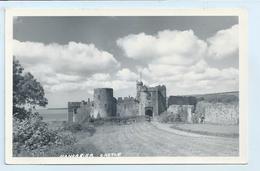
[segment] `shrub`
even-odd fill
[[[39,156],[43,153],[47,151],[50,147],[55,147],[74,144],[76,141],[75,137],[69,134],[62,134],[56,131],[49,129],[47,123],[43,122],[41,117],[40,117],[38,113],[31,113],[29,117],[25,119],[21,120],[16,118],[13,119],[13,155],[16,156]]]
[[[63,123],[63,128],[62,129],[66,131],[72,131],[70,132],[74,133],[78,132],[82,130],[82,128],[81,124],[77,123],[65,123],[64,125]]]
[[[96,132],[94,131],[96,131],[94,125],[86,123],[87,124],[71,123],[64,123],[63,126],[62,130],[69,131],[73,133],[76,133],[82,131],[91,133],[89,134],[92,135]]]

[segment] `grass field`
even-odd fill
[[[101,153],[120,153],[124,156],[237,156],[239,153],[239,138],[211,137],[195,137],[183,136],[179,135],[159,129],[152,124],[148,122],[141,122],[127,125],[104,125],[97,127],[95,134],[91,136],[87,133],[81,132],[77,133],[76,135],[79,141],[76,145],[82,148],[91,146],[90,144],[94,145],[95,151],[99,151]]]
[[[175,129],[181,130],[184,131],[206,135],[220,136],[227,137],[238,137],[239,135],[239,126],[237,125],[223,125],[205,124],[173,124],[171,127]]]
[[[79,141],[72,147],[66,147],[66,149],[58,149],[52,150],[51,155],[60,154],[64,151],[74,154],[83,153],[92,153],[96,156],[109,153],[121,153],[122,156],[238,156],[239,152],[239,141],[238,136],[233,136],[233,138],[219,137],[204,137],[206,136],[197,137],[186,136],[173,133],[159,128],[148,122],[139,122],[130,124],[122,125],[113,124],[115,125],[107,124],[94,127],[96,130],[93,135],[88,132],[81,131],[74,134]],[[236,134],[238,131],[237,126],[226,127],[213,125],[180,124],[177,125],[173,125],[176,129],[205,134],[206,133],[201,131],[207,131],[206,134],[209,132],[214,134],[219,133]],[[65,110],[43,110],[39,113],[43,116],[44,121],[51,121],[49,125],[53,130],[57,128],[61,125],[61,121],[66,120]]]

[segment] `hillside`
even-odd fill
[[[239,100],[239,92],[237,91],[234,91],[232,92],[213,93],[209,94],[191,95],[195,97],[196,97],[198,101],[214,102],[231,103],[237,103]]]

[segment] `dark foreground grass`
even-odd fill
[[[75,145],[60,146],[50,147],[48,150],[42,151],[39,150],[38,152],[36,151],[32,152],[28,151],[23,151],[23,150],[17,155],[14,156],[17,157],[64,157],[69,156],[67,157],[74,156],[80,156],[95,157],[104,154],[101,150],[98,149],[95,145],[91,144],[73,144]]]

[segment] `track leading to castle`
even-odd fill
[[[239,153],[239,138],[209,137],[195,137],[179,135],[174,133],[159,129],[152,124],[148,122],[143,122],[141,123],[135,123],[128,125],[107,125],[99,126],[93,136],[87,136],[85,137],[81,135],[82,139],[78,143],[81,145],[88,144],[92,144],[96,146],[96,148],[105,153],[120,153],[124,156],[237,156]]]

